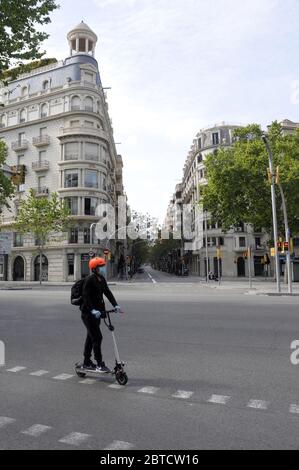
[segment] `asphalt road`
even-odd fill
[[[118,301],[126,313],[115,318],[116,336],[129,378],[127,386],[114,388],[115,383],[112,377],[91,380],[81,379],[74,375],[73,364],[81,358],[85,333],[78,310],[69,304],[69,289],[50,287],[30,290],[0,291],[0,338],[6,345],[6,365],[0,371],[0,449],[7,449],[162,449],[294,449],[299,447],[298,427],[299,423],[299,365],[292,365],[290,360],[292,340],[299,339],[299,317],[298,298],[258,296],[251,296],[232,290],[220,291],[150,271],[137,275],[135,280],[112,287]],[[103,325],[104,341],[103,345],[104,357],[109,366],[113,364],[113,349],[110,333]]]

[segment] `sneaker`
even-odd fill
[[[96,371],[102,373],[111,373],[111,370],[106,366],[104,362],[99,363],[96,367]]]
[[[87,364],[87,362],[85,363],[84,361],[83,368],[87,370],[92,370],[92,371],[96,370],[96,364],[95,364],[90,360]]]

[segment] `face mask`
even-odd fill
[[[104,266],[100,266],[102,267],[97,267],[96,271],[97,273],[98,274],[105,275],[105,271],[106,271]]]

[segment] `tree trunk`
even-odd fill
[[[42,248],[44,247],[40,247],[40,257],[39,261],[40,263],[40,267],[39,280],[41,286],[42,284],[42,250],[43,252]]]

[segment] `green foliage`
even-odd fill
[[[1,79],[5,81],[8,79],[16,79],[20,74],[24,73],[28,73],[35,69],[55,63],[57,63],[57,59],[55,58],[46,58],[42,59],[25,64],[21,64],[20,66],[10,69],[4,71],[0,77]]]
[[[14,191],[14,187],[10,179],[4,175],[3,170],[3,166],[5,163],[7,155],[7,147],[4,141],[0,140],[0,214],[1,212],[1,208],[4,206],[8,207],[8,199],[13,195]]]
[[[19,232],[25,234],[32,233],[39,242],[39,247],[42,248],[45,244],[49,235],[54,232],[66,231],[70,224],[70,211],[58,197],[57,193],[53,193],[50,199],[43,197],[36,197],[34,190],[30,190],[28,197],[20,202],[19,210],[17,219],[14,225],[14,229]]]
[[[167,256],[169,252],[170,252],[181,247],[181,240],[175,239],[174,240],[170,233],[170,237],[168,240],[159,238],[155,241],[155,243],[151,248],[149,254],[149,258],[152,264],[153,263],[157,262],[161,259]]]
[[[49,13],[55,10],[58,6],[54,0],[0,0],[0,75],[11,66],[12,63],[20,63],[24,61],[41,58],[44,53],[40,51],[40,44],[50,35],[36,28],[42,26],[50,22]]]
[[[229,149],[220,149],[217,153],[208,155],[206,162],[208,184],[201,189],[201,202],[215,220],[222,220],[224,231],[242,222],[252,224],[257,227],[262,227],[271,233],[272,223],[271,188],[268,179],[267,170],[269,166],[269,160],[267,151],[261,137],[261,131],[258,125],[254,124],[246,128],[237,130],[235,134],[239,139]],[[274,161],[275,169],[279,164],[280,182],[285,194],[290,228],[295,233],[299,233],[299,133],[283,136],[279,124],[275,122],[269,127],[269,139]],[[280,232],[284,231],[280,194],[276,185],[278,221]]]

